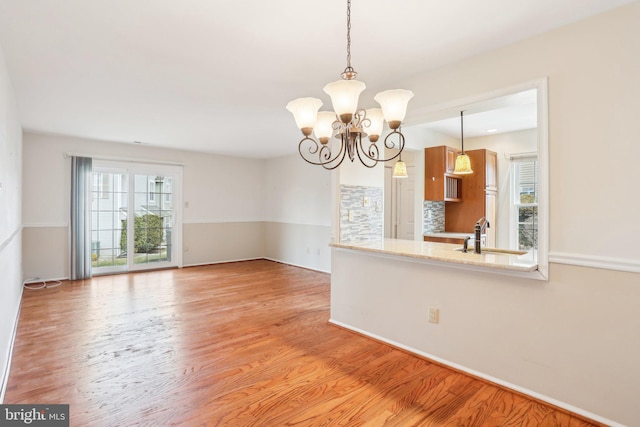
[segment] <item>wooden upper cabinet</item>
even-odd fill
[[[462,193],[462,181],[460,177],[451,174],[454,168],[456,152],[454,148],[443,146],[431,147],[425,149],[425,177],[424,196],[425,200],[438,201],[452,201],[456,202],[460,200]]]
[[[462,181],[462,191],[463,197],[461,203],[453,204],[447,204],[445,210],[445,230],[449,232],[473,232],[475,223],[484,216],[490,223],[491,230],[487,230],[487,245],[495,245],[496,215],[495,211],[497,184],[497,153],[484,149],[465,151],[469,157],[473,173],[469,175],[464,175]]]
[[[455,163],[458,152],[457,150],[451,147],[445,147],[446,149],[446,172],[449,173],[453,173],[455,169]]]

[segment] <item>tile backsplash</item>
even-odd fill
[[[424,203],[424,210],[423,208],[424,216],[424,224],[423,229],[424,233],[430,233],[445,232],[445,201],[429,201],[427,199]]]
[[[373,187],[341,185],[340,190],[341,195],[340,208],[340,242],[349,242],[359,240],[378,240],[382,238],[383,234],[383,188],[379,187]]]

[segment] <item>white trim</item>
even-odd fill
[[[326,271],[302,265],[295,264],[276,259],[265,257],[254,257],[256,258],[237,259],[233,260],[219,261],[200,263],[192,264],[187,264],[183,266],[185,268],[220,264],[236,262],[250,261],[259,260],[266,260],[279,263],[284,264],[295,267],[314,271],[322,273],[330,274],[330,271]]]
[[[183,167],[184,163],[168,161],[134,158],[111,156],[81,153],[67,152],[62,155],[66,158],[71,157],[86,157],[91,158],[95,160],[101,160],[123,162],[129,162],[145,164],[170,165]]]
[[[537,161],[538,173],[538,250],[537,257],[539,273],[549,281],[549,227],[550,213],[549,204],[550,191],[549,182],[550,176],[549,161],[549,142],[548,89],[548,78],[546,77],[538,80],[535,86],[537,89],[537,125],[538,123],[537,134],[538,138],[537,145],[538,163]]]
[[[68,222],[53,222],[49,223],[29,223],[23,224],[24,229],[25,228],[51,228],[66,227],[70,226]]]
[[[45,282],[64,281],[70,281],[69,277],[67,276],[68,277],[53,278],[49,278],[45,279],[41,278],[31,278],[27,279],[23,282],[23,286],[25,284],[32,284]]]
[[[247,223],[266,222],[262,219],[239,219],[235,218],[231,219],[213,219],[197,218],[195,219],[185,219],[181,222],[184,224],[212,224],[235,223]]]
[[[295,221],[292,222],[288,221],[268,220],[264,220],[261,222],[289,225],[299,225],[304,226],[321,227],[325,227],[330,229],[333,225],[329,223],[323,224],[316,224],[303,222]]]
[[[15,341],[17,334],[18,323],[21,311],[21,304],[22,298],[24,291],[24,284],[22,287],[20,299],[18,306],[14,323],[14,327],[12,333],[9,345],[9,350],[6,365],[4,368],[4,373],[0,387],[0,404],[3,404],[9,377],[13,351],[15,345]]]
[[[554,263],[602,269],[636,273],[640,273],[640,261],[632,259],[628,259],[615,257],[607,257],[592,255],[569,253],[554,251],[549,253],[549,262]]]
[[[237,219],[239,218],[219,219],[193,218],[195,219],[187,219],[183,220],[183,224],[210,224],[233,223],[270,223],[290,225],[297,225],[318,227],[322,227],[331,228],[332,224],[316,224],[301,222],[295,222],[279,221],[260,219]]]
[[[623,425],[563,402],[536,392],[475,370],[439,357],[399,343],[341,322],[333,319],[329,319],[329,323],[352,331],[365,336],[385,343],[422,357],[428,359],[432,360],[457,370],[462,371],[474,376],[529,396],[587,418],[613,427],[624,427]]]

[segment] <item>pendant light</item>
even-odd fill
[[[455,165],[454,174],[462,175],[469,174],[473,173],[469,156],[465,153],[464,148],[463,118],[463,111],[460,112],[461,126],[461,138],[462,150],[460,154],[456,157]]]
[[[406,169],[406,164],[401,158],[401,154],[399,160],[395,163],[392,176],[394,178],[408,178],[407,167]]]

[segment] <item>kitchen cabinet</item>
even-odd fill
[[[445,210],[445,232],[454,232],[473,233],[475,224],[480,218],[485,217],[490,225],[486,230],[486,245],[490,247],[496,247],[497,187],[497,154],[489,150],[480,149],[465,151],[470,158],[473,174],[463,176],[461,184],[463,197],[460,203],[447,203]]]
[[[444,146],[426,148],[424,152],[425,156],[425,191],[424,196],[425,200],[459,202],[462,197],[462,180],[460,176],[452,174],[455,167],[455,159],[458,152],[453,148]]]

